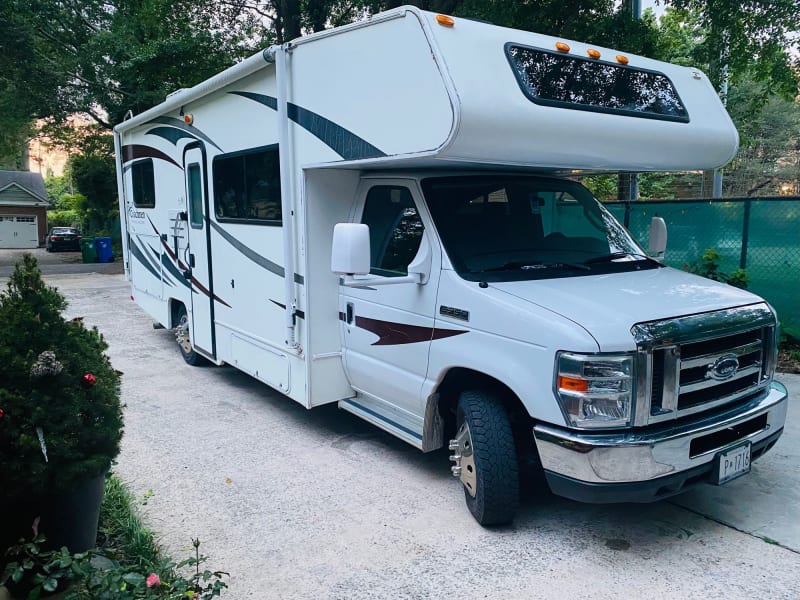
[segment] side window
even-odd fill
[[[134,206],[138,208],[155,208],[155,187],[153,165],[152,159],[147,159],[136,162],[131,166],[131,174]]]
[[[280,225],[282,221],[279,158],[277,144],[268,147],[249,150],[215,157],[213,163],[214,194],[216,215],[220,221],[252,221]]]
[[[200,166],[196,163],[188,165],[187,174],[188,192],[190,215],[190,222],[193,227],[202,228],[203,221],[202,204],[203,200],[202,193],[202,183]]]
[[[376,186],[369,191],[364,208],[362,222],[370,227],[371,262],[371,274],[392,277],[407,275],[407,268],[416,255],[420,245],[424,228],[409,191],[406,187]]]

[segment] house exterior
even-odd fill
[[[47,209],[49,205],[42,174],[25,171],[0,171],[0,248],[34,248],[44,245],[47,232]]]

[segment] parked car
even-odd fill
[[[65,250],[80,251],[80,241],[81,237],[77,229],[69,227],[54,227],[49,231],[46,241],[46,250],[50,252],[58,250]]]

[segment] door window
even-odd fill
[[[371,264],[371,274],[389,277],[407,276],[407,268],[417,254],[422,238],[424,227],[412,198],[410,191],[406,187],[390,186],[376,186],[369,191],[364,208],[362,222],[370,227]]]
[[[202,187],[201,172],[199,164],[195,163],[189,165],[187,170],[188,186],[188,194],[190,209],[190,221],[192,226],[198,228],[202,228],[203,221],[202,206]]]

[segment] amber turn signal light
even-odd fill
[[[573,377],[559,376],[558,379],[558,387],[560,390],[577,392],[588,392],[588,380]]]
[[[441,25],[447,27],[453,27],[455,22],[453,18],[449,16],[441,14],[436,14],[436,21]]]
[[[563,52],[569,52],[570,48],[571,47],[567,44],[559,41],[560,42],[556,42],[555,46],[558,51]]]

